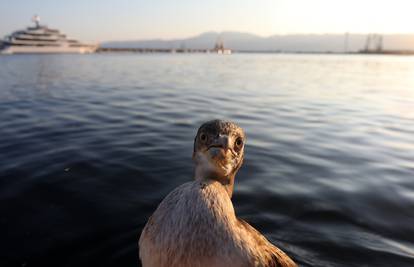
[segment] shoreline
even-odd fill
[[[414,50],[395,50],[373,51],[366,51],[344,52],[323,51],[319,52],[315,51],[269,51],[239,50],[231,50],[231,53],[262,54],[318,54],[341,55],[389,55],[414,56]],[[97,49],[96,53],[160,53],[162,54],[167,53],[176,54],[174,53],[183,54],[185,53],[190,54],[198,53],[196,54],[220,54],[217,50],[211,49],[174,49],[152,48],[109,48],[107,47],[103,48],[101,47]]]

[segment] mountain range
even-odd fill
[[[301,34],[273,35],[268,37],[264,37],[249,33],[225,31],[227,32],[208,32],[189,38],[165,40],[161,39],[143,40],[111,41],[101,43],[101,47],[108,48],[140,48],[163,49],[212,49],[217,42],[223,42],[225,47],[237,51],[245,51],[258,52],[262,51],[287,52],[355,52],[365,48],[368,34]],[[383,43],[384,50],[414,50],[414,34],[387,34],[382,35]],[[372,42],[371,46],[377,44]]]

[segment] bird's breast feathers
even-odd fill
[[[139,252],[143,267],[162,267],[166,266],[175,267],[206,266],[217,267],[238,266],[296,266],[294,265],[266,264],[267,259],[272,260],[273,254],[280,252],[252,227],[236,218],[232,202],[223,186],[219,183],[214,181],[206,182],[194,181],[182,185],[175,189],[162,201],[143,229],[139,242]]]
[[[145,267],[150,266],[231,266],[240,259],[241,255],[237,255],[231,250],[235,250],[232,229],[236,221],[233,205],[225,189],[217,182],[204,182],[194,181],[182,185],[171,192],[160,204],[146,225],[141,235],[139,243],[140,247],[140,257]]]

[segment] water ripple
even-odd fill
[[[178,185],[192,178],[192,145],[197,128],[202,122],[215,118],[231,119],[239,123],[247,133],[245,164],[238,175],[233,200],[238,215],[248,221],[289,254],[302,266],[412,266],[414,259],[414,110],[414,79],[414,61],[412,57],[289,55],[234,55],[227,57],[208,55],[166,55],[99,54],[83,56],[0,56],[0,203],[2,236],[4,257],[0,257],[0,265],[9,266],[58,264],[76,266],[82,265],[117,266],[137,265],[137,238],[148,217],[166,194]]]

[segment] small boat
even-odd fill
[[[31,20],[35,23],[35,27],[28,27],[24,30],[18,30],[7,36],[0,42],[0,53],[4,54],[41,53],[78,53],[82,54],[95,52],[99,45],[85,44],[79,42],[79,41],[67,38],[66,35],[55,29],[51,29],[44,25],[40,25],[40,19],[37,15]]]

